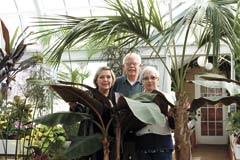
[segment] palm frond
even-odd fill
[[[61,61],[61,56],[63,52],[67,49],[72,47],[80,43],[84,46],[90,42],[98,45],[96,46],[100,48],[106,46],[110,44],[117,43],[119,47],[125,47],[129,48],[134,47],[140,45],[146,45],[147,43],[151,43],[149,40],[153,41],[153,37],[149,38],[154,34],[153,30],[160,30],[163,28],[160,17],[161,17],[159,10],[154,7],[155,4],[154,1],[150,0],[146,8],[141,0],[137,0],[137,7],[128,4],[124,2],[119,0],[115,1],[106,0],[109,5],[108,9],[116,11],[119,14],[115,16],[89,17],[79,18],[80,17],[65,16],[61,15],[57,17],[53,17],[45,18],[41,17],[39,22],[37,26],[46,26],[51,28],[51,32],[49,29],[40,31],[36,34],[42,34],[37,38],[40,38],[49,34],[51,35],[55,35],[61,32],[61,30],[64,30],[64,34],[62,34],[46,52],[51,53],[50,57],[50,61],[57,62]],[[159,27],[156,29],[154,29],[153,26]]]
[[[186,49],[188,45],[198,43],[197,49],[193,51],[193,55],[189,58],[192,60],[195,58],[198,51],[201,47],[206,47],[205,52],[206,56],[212,55],[215,59],[214,63],[216,66],[220,51],[220,44],[225,43],[233,50],[240,49],[239,44],[233,39],[237,36],[234,31],[232,26],[234,26],[237,33],[237,25],[233,25],[239,21],[235,14],[237,8],[232,5],[238,2],[234,0],[225,1],[221,0],[217,1],[195,1],[187,6],[187,2],[181,4],[172,9],[174,13],[178,8],[183,10],[172,18],[164,23],[160,8],[160,4],[153,0],[149,0],[145,3],[141,0],[131,1],[115,0],[105,0],[108,6],[106,8],[116,13],[116,15],[108,16],[82,17],[77,17],[60,15],[56,17],[40,18],[39,26],[52,28],[50,32],[51,35],[60,34],[56,40],[46,52],[50,55],[50,59],[56,66],[61,61],[61,57],[64,51],[78,45],[84,46],[93,45],[97,48],[104,49],[111,44],[123,48],[127,48],[131,49],[140,46],[150,46],[157,57],[165,64],[160,55],[161,49],[166,46],[167,54],[171,57],[173,68],[175,75],[171,75],[171,70],[165,66],[172,78],[175,90],[181,90],[183,85],[184,79],[188,66],[185,66],[186,56]],[[176,45],[180,42],[183,47],[179,54],[176,51]],[[45,36],[49,34],[49,30],[43,30],[38,32]]]

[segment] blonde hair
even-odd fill
[[[121,63],[125,64],[127,61],[128,57],[132,56],[136,58],[141,65],[141,60],[142,62],[141,57],[139,54],[133,53],[129,53],[125,55],[123,59],[123,62]]]
[[[97,70],[93,79],[93,82],[96,87],[98,87],[97,82],[97,80],[102,71],[109,70],[111,72],[112,80],[113,78],[112,87],[115,82],[116,78],[116,77],[114,73],[110,67],[104,66],[102,67],[101,67]]]

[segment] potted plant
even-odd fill
[[[235,143],[240,144],[240,111],[238,111],[231,113],[231,114],[228,119],[227,131],[231,134],[233,135],[235,140],[234,141]]]
[[[231,142],[233,149],[236,159],[239,159],[240,157],[240,112],[238,109],[238,111],[231,113],[231,114],[227,120],[228,120],[227,130],[230,134],[231,138],[229,139],[233,142]]]
[[[19,155],[22,155],[26,153],[24,150],[25,140],[21,138],[31,134],[31,126],[27,125],[23,125],[26,123],[31,119],[32,107],[32,105],[26,102],[26,99],[24,99],[19,96],[14,96],[14,97],[13,101],[8,101],[5,105],[0,108],[0,129],[1,145],[2,151],[1,149],[1,154],[7,155],[9,154],[17,156],[15,158]]]
[[[31,143],[28,147],[28,149],[32,149],[33,152],[32,157],[35,160],[42,159],[61,160],[66,160],[63,155],[64,151],[68,145],[65,131],[61,125],[53,126],[54,127],[49,127],[45,125],[43,125],[39,124],[41,125],[36,125],[33,129],[31,133],[32,142]]]
[[[31,118],[32,109],[32,105],[28,103],[26,103],[26,99],[24,99],[19,96],[14,96],[14,98],[12,102],[11,101],[7,103],[7,106],[3,109],[1,113],[1,117],[0,117],[2,121],[1,122],[1,134],[3,138],[12,139],[10,138],[17,139],[18,139],[22,137],[22,135],[28,134],[27,131],[28,133],[26,126],[23,125],[28,122]]]

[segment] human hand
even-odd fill
[[[68,103],[70,107],[70,111],[75,111],[77,106],[77,103],[75,102],[70,102]]]
[[[175,117],[175,108],[171,107],[168,112],[168,116],[171,117]]]

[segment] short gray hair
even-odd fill
[[[141,65],[141,60],[142,62],[141,57],[139,54],[135,53],[129,53],[125,55],[123,59],[123,62],[121,63],[125,64],[128,58],[128,57],[133,56],[138,60]]]
[[[150,72],[156,75],[157,78],[161,77],[160,76],[159,71],[155,68],[157,67],[151,66],[147,66],[143,68],[145,69],[142,70],[142,78],[144,74],[148,72]]]

